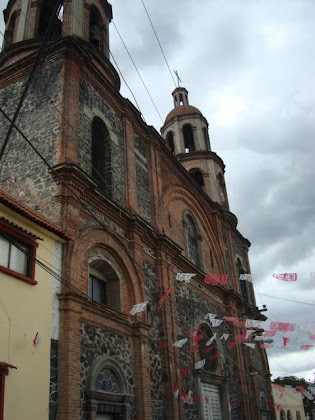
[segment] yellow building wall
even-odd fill
[[[272,395],[273,393],[275,407],[279,406],[285,411],[287,420],[287,410],[291,410],[293,420],[297,419],[296,415],[296,411],[300,411],[301,420],[306,420],[303,403],[303,398],[301,393],[297,393],[290,387],[285,387],[285,391],[280,391],[272,384]],[[281,419],[280,415],[280,411],[276,411],[276,416],[277,420]]]
[[[5,377],[4,420],[48,420],[49,406],[50,354],[50,342],[53,277],[36,264],[35,269],[35,279],[39,284],[32,285],[0,271],[0,361],[5,361],[17,367],[17,369],[9,369],[9,375]],[[57,238],[44,229],[0,205],[0,215],[5,217],[19,226],[40,237],[43,241],[39,240],[36,255],[38,259],[53,267],[54,263],[55,246]],[[40,343],[37,347],[33,347],[33,340],[37,331],[40,335]]]

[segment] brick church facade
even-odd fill
[[[63,17],[49,19],[55,14],[53,1],[10,0],[4,12],[6,27],[3,50],[0,56],[0,104],[3,112],[0,116],[2,146],[19,101],[47,28],[53,26],[15,123],[52,167],[52,172],[14,127],[0,162],[1,189],[15,200],[28,207],[61,228],[68,241],[62,245],[62,274],[55,277],[55,332],[51,339],[51,372],[49,397],[49,419],[120,420],[209,419],[214,420],[273,419],[270,375],[265,350],[259,347],[249,348],[238,342],[233,348],[234,337],[242,334],[242,328],[226,320],[216,327],[206,315],[212,312],[219,320],[225,316],[246,319],[265,320],[256,306],[252,283],[238,280],[241,273],[251,273],[248,258],[249,243],[237,229],[237,218],[230,211],[224,177],[224,162],[211,148],[207,121],[200,111],[189,103],[187,90],[180,86],[173,91],[174,108],[166,118],[160,134],[151,126],[147,125],[131,102],[120,95],[120,79],[109,59],[109,24],[112,18],[112,8],[106,0],[72,0],[64,2]],[[205,274],[228,274],[227,285],[205,284]],[[146,310],[131,316],[130,311],[134,305],[148,300]],[[176,281],[176,273],[195,273],[189,283]],[[181,348],[174,346],[174,342],[188,337],[188,342]],[[196,369],[194,364],[205,359],[203,368]],[[248,342],[261,333],[258,328]],[[205,344],[216,334],[211,346]],[[161,304],[161,297],[168,293],[167,298]],[[222,334],[231,334],[225,341]]]

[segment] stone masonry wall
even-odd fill
[[[58,340],[53,340],[52,338],[51,342],[50,361],[50,379],[49,402],[49,420],[55,420],[57,416],[57,410],[58,388]]]
[[[127,386],[127,393],[135,395],[134,388],[134,383],[132,359],[132,354],[131,341],[128,336],[110,331],[98,326],[87,323],[82,323],[81,344],[81,378],[82,388],[81,411],[81,419],[86,420],[87,418],[85,393],[87,384],[86,381],[90,371],[91,366],[96,358],[100,356],[107,356],[115,360],[123,372]],[[131,409],[136,404],[132,404]]]
[[[0,179],[2,188],[18,201],[30,207],[56,223],[60,222],[59,213],[56,209],[55,201],[56,185],[53,181],[46,165],[19,134],[13,128],[0,168]],[[63,128],[59,121],[58,110],[61,106],[62,88],[62,81],[60,75],[64,60],[58,60],[37,71],[28,91],[17,121],[17,125],[38,150],[52,166],[55,162],[56,154],[56,146],[60,132]],[[21,95],[27,79],[23,79],[0,91],[0,106],[12,118],[17,107]],[[0,141],[1,148],[10,123],[1,113],[0,118],[0,124],[2,135]]]

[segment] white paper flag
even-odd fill
[[[260,336],[256,336],[254,339],[254,341],[263,341],[265,337],[266,338],[267,337]]]
[[[240,274],[239,279],[240,280],[249,281],[247,282],[252,282],[252,275],[250,274]]]
[[[188,341],[188,338],[185,338],[174,342],[173,345],[174,346],[180,348]]]
[[[245,338],[246,340],[249,336],[250,335],[255,332],[257,331],[255,330],[246,330],[246,334]]]
[[[195,363],[195,369],[201,369],[205,364],[205,359],[204,359],[200,361]]]
[[[216,338],[216,333],[207,341],[206,346],[208,346],[212,344],[212,343]]]
[[[134,305],[130,311],[131,316],[132,315],[136,315],[134,314],[141,312],[145,310],[148,303],[148,301],[147,301]]]
[[[219,319],[214,319],[210,322],[212,322],[212,327],[217,327],[224,321]]]
[[[224,335],[223,333],[220,339],[220,340],[225,339],[223,340],[227,340],[227,338],[228,338],[230,334],[224,333]]]
[[[250,319],[246,319],[245,323],[245,327],[248,328],[261,328],[266,329],[267,325],[266,321],[262,321]]]
[[[256,344],[252,343],[242,343],[245,345],[253,349],[256,347]]]
[[[215,319],[217,315],[215,314],[209,313],[203,318],[206,319],[208,318],[211,322]]]
[[[189,283],[192,277],[196,276],[196,274],[190,273],[177,273],[176,278],[176,280],[186,282],[184,283]]]

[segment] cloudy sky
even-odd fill
[[[238,216],[240,232],[252,242],[250,254],[251,267],[254,277],[257,305],[267,304],[269,320],[300,324],[315,321],[315,279],[311,280],[309,273],[315,271],[315,247],[314,243],[315,219],[314,111],[315,73],[314,45],[315,33],[315,2],[311,0],[158,0],[144,0],[171,69],[177,69],[184,85],[188,89],[190,103],[200,109],[209,122],[212,148],[226,163],[226,179],[231,211]],[[140,0],[112,0],[114,22],[129,50],[163,119],[173,107],[172,92],[174,84]],[[297,350],[301,344],[312,344],[303,333],[291,341],[286,350],[282,346],[282,339],[279,333],[274,349],[268,350],[271,371],[274,377],[294,374],[314,381],[315,365],[315,351]],[[162,122],[142,84],[113,25],[111,25],[111,51],[123,75],[136,98],[146,122],[159,130]],[[272,273],[298,272],[298,281],[290,283],[274,279]],[[122,81],[122,94],[133,101],[131,94]]]

